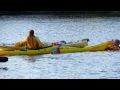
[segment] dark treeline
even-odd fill
[[[102,15],[115,15],[120,16],[120,11],[0,11],[0,15],[25,15],[38,14],[46,14],[59,15],[74,15],[85,14],[89,14]]]

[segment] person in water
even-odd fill
[[[30,30],[29,33],[29,34],[26,39],[23,40],[19,42],[15,43],[15,47],[22,47],[26,46],[27,49],[33,49],[34,50],[43,48],[43,43],[39,40],[37,36],[34,35],[34,30]]]
[[[115,51],[116,50],[120,50],[120,45],[119,47],[120,43],[120,40],[116,39],[114,40],[108,41],[109,43],[108,48],[107,46],[106,50],[111,50]]]

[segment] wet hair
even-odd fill
[[[120,40],[116,39],[115,40],[115,44],[118,45],[120,44]]]
[[[34,35],[34,30],[30,30],[29,33],[29,35]]]

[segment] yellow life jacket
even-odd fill
[[[119,50],[120,48],[114,45],[113,42],[114,41],[109,41],[108,51],[109,50]]]
[[[38,42],[35,37],[36,36],[30,36],[28,37],[27,38],[27,48],[30,49],[35,49],[39,48]]]

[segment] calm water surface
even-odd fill
[[[113,52],[106,51],[102,52],[88,52],[74,53],[60,54],[54,55],[50,54],[44,55],[28,56],[24,55],[20,56],[7,56],[9,60],[8,62],[4,63],[0,63],[0,79],[120,79],[120,53],[119,51]],[[28,34],[29,29],[31,29],[35,30],[35,35],[36,35],[42,40],[40,41],[50,42],[59,41],[63,40],[67,42],[80,40],[85,38],[89,38],[90,40],[89,45],[93,45],[106,41],[113,39],[120,39],[120,18],[118,17],[94,17],[88,18],[84,17],[64,16],[66,17],[61,16],[45,15],[27,15],[13,16],[3,15],[5,16],[0,16],[0,43],[11,44],[19,41],[25,38]]]

